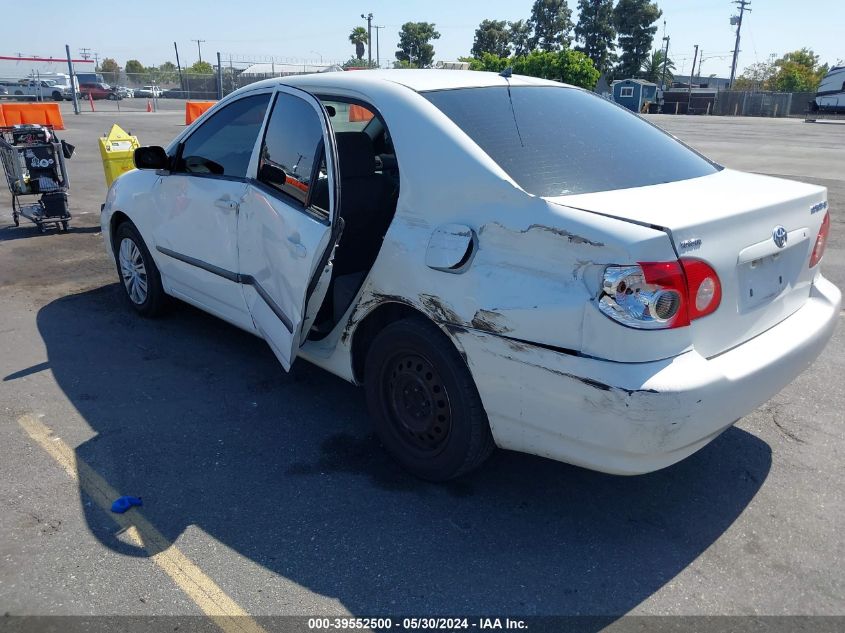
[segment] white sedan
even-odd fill
[[[842,295],[819,271],[830,224],[825,188],[724,169],[630,112],[580,89],[532,78],[467,71],[403,70],[319,74],[268,80],[247,86],[226,97],[167,146],[137,149],[136,167],[112,184],[102,214],[102,230],[130,305],[143,316],[157,316],[174,296],[265,339],[286,371],[298,356],[364,388],[379,438],[403,467],[428,480],[446,480],[478,467],[496,446],[543,456],[610,473],[635,474],[661,469],[693,453],[789,383],[819,355],[836,325]]]

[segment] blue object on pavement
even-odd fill
[[[133,506],[141,506],[143,505],[141,497],[127,496],[122,496],[114,501],[111,507],[111,511],[115,513],[124,513]]]

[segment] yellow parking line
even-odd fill
[[[164,571],[197,606],[226,633],[267,633],[264,629],[253,619],[208,576],[150,523],[136,507],[123,514],[110,513],[111,503],[121,495],[82,459],[78,458],[73,449],[53,433],[49,427],[32,415],[24,415],[17,421],[27,434],[53,458],[94,502],[110,515],[117,524],[125,529],[127,535],[136,545],[145,549],[155,564]]]

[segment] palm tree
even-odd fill
[[[664,56],[664,51],[660,50],[654,50],[650,57],[645,60],[641,68],[641,74],[644,79],[661,86],[663,78]],[[672,71],[676,68],[671,59],[666,59],[666,74],[665,79],[667,84],[671,84],[673,77]]]
[[[360,60],[362,59],[365,51],[365,46],[368,42],[368,34],[366,29],[360,26],[359,26],[352,29],[349,39],[350,42],[355,45],[356,53],[356,57]]]

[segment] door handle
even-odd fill
[[[215,206],[225,210],[232,211],[237,211],[239,208],[239,202],[226,198],[222,198],[215,200]]]
[[[306,256],[307,250],[305,246],[300,242],[298,234],[296,234],[288,237],[287,243],[290,250],[295,257],[302,258]]]

